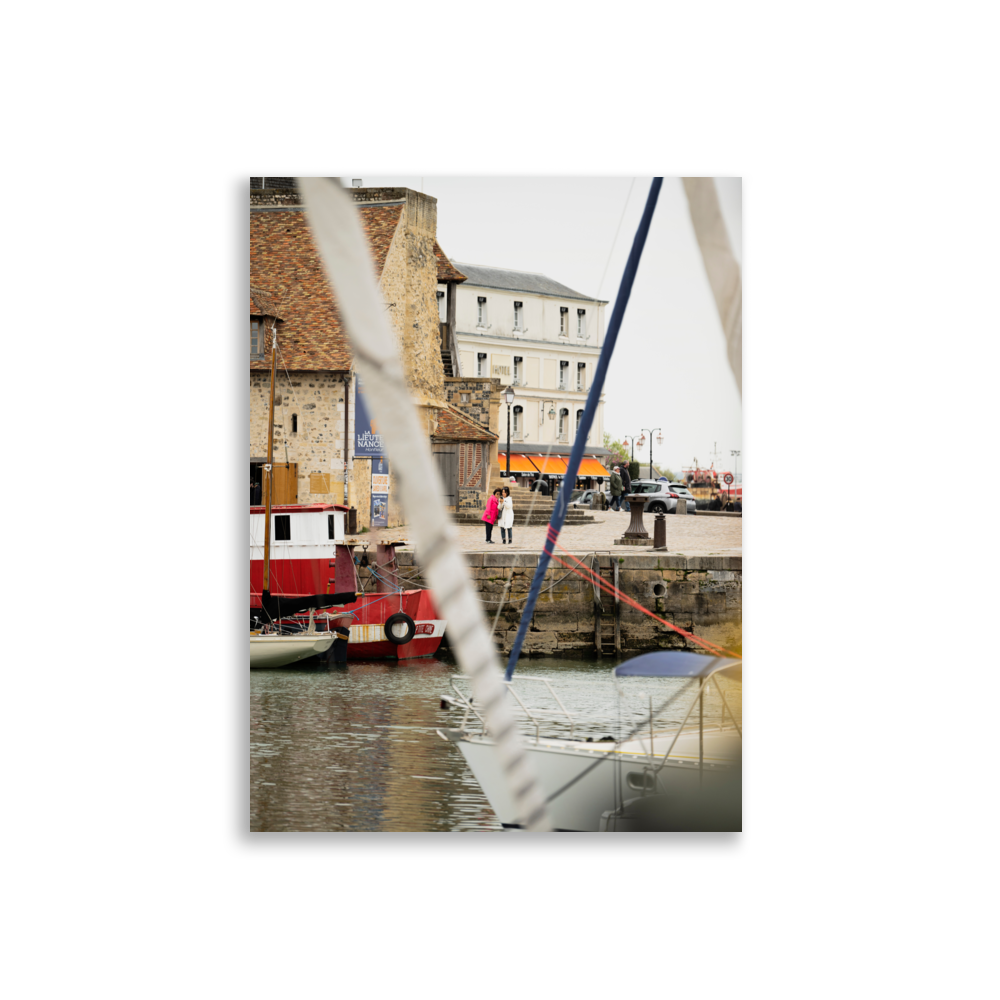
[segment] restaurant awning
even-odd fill
[[[541,473],[551,475],[564,475],[567,468],[566,460],[558,456],[549,455],[549,456],[536,455],[531,457],[535,465]]]
[[[533,474],[539,470],[536,467],[526,455],[511,453],[510,460],[510,469],[512,473],[526,473]],[[499,467],[502,472],[506,470],[506,453],[498,453],[498,457]]]
[[[579,476],[594,477],[608,477],[609,473],[600,462],[593,458],[582,457],[578,473]]]

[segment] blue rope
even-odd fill
[[[586,440],[594,418],[606,375],[643,250],[663,179],[657,176],[653,181],[622,279],[618,295],[579,429],[576,435],[564,478],[564,487],[559,493],[551,518],[543,550],[532,581],[527,604],[524,609],[505,673],[505,680],[511,681],[519,657],[525,635],[532,616],[551,557],[556,539],[563,525],[571,491],[565,485],[575,483]]]

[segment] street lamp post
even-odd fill
[[[514,402],[515,394],[512,387],[507,387],[504,392],[503,396],[507,406],[507,435],[506,458],[506,467],[505,478],[508,482],[510,478],[510,443],[511,429],[510,420],[511,406]]]
[[[650,450],[649,473],[649,478],[652,479],[652,472],[653,466],[652,457],[653,435],[653,431],[661,431],[662,427],[652,428],[653,429],[642,428],[643,434],[648,430],[650,437]],[[657,438],[657,443],[662,446],[662,434],[659,434]]]
[[[631,442],[631,463],[634,464],[635,458],[634,454],[635,450],[635,443],[638,436],[632,435],[633,436],[626,435],[625,440]]]
[[[736,486],[739,482],[738,463],[741,452],[740,450],[731,450],[731,456],[735,456],[736,460],[736,478],[734,484],[733,492],[734,500],[736,495]]]

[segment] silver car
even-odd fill
[[[692,514],[696,513],[696,499],[690,492],[685,484],[665,482],[657,480],[634,480],[631,485],[631,493],[649,496],[643,511],[653,514],[662,513],[675,513],[679,499],[685,499],[687,503],[687,513]]]

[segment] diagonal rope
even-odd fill
[[[594,375],[581,422],[576,434],[564,477],[565,481],[575,483],[587,437],[594,419],[608,369],[649,230],[662,183],[662,177],[655,177],[652,182],[640,223],[637,230],[622,279],[609,326]],[[505,681],[512,678],[526,633],[553,550],[553,544],[565,520],[570,491],[562,490],[554,507],[546,540],[535,571],[529,596],[507,664]]]

